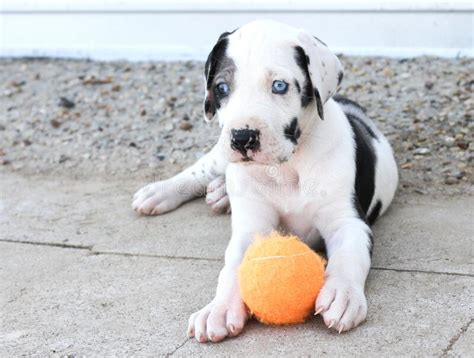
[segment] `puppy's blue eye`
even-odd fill
[[[220,82],[222,83],[217,84],[216,89],[217,94],[222,97],[228,96],[230,92],[230,88],[228,84],[224,82]]]
[[[286,93],[288,89],[288,85],[285,81],[281,80],[275,80],[272,85],[272,92],[276,94],[282,94]]]

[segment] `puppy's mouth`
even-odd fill
[[[282,164],[288,161],[290,157],[284,156],[272,157],[268,157],[264,155],[260,152],[240,153],[233,152],[228,160],[233,163],[253,163],[265,165],[271,165]]]
[[[242,153],[238,152],[240,153],[233,153],[232,157],[230,158],[230,162],[236,163],[241,162],[251,162],[255,161],[255,160],[252,154],[248,155],[247,153]]]

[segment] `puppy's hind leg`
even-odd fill
[[[230,202],[229,198],[227,194],[225,176],[219,176],[210,182],[207,188],[206,203],[210,205],[213,212],[218,213],[230,213]]]

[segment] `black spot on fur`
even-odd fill
[[[220,38],[210,53],[206,62],[206,69],[207,87],[208,91],[211,88],[215,75],[219,68],[223,58],[225,55],[228,45],[228,40],[225,36],[224,38]]]
[[[322,121],[323,119],[324,121],[324,115],[323,106],[321,98],[319,91],[315,88],[314,91],[316,102],[318,114]]]
[[[372,210],[369,216],[368,217],[368,221],[370,225],[373,225],[378,217],[379,216],[382,205],[381,201],[379,200],[378,200]]]
[[[238,28],[234,29],[233,31],[227,32],[222,33],[219,37],[218,40],[220,40],[224,38],[226,38],[230,35],[234,33]]]
[[[359,217],[362,221],[368,225],[369,225],[368,221],[367,220],[366,215],[362,208],[360,203],[356,195],[354,195],[353,198],[353,204],[357,212]],[[369,239],[369,246],[368,248],[370,256],[372,257],[374,242],[373,235],[370,229],[369,228],[368,234],[367,232]]]
[[[212,107],[211,102],[208,98],[207,100],[206,98],[204,106],[205,112],[206,114],[210,114],[212,118],[215,114],[216,110],[215,106],[213,106]]]
[[[320,43],[326,47],[327,47],[327,44],[325,43],[321,40],[315,36],[312,37],[315,39]]]
[[[308,64],[309,64],[307,55],[302,47],[296,45],[295,50],[295,59],[297,64],[300,68],[305,76],[305,81],[302,94],[301,101],[303,108],[309,105],[313,98],[313,87],[311,79],[309,72]]]
[[[357,103],[341,95],[337,94],[333,96],[333,99],[337,102],[343,105],[349,105],[353,106],[357,108],[363,112],[366,113],[366,109]]]
[[[211,72],[211,67],[217,63],[215,62],[219,62],[219,55],[223,55],[227,49],[228,43],[227,37],[235,32],[237,29],[230,32],[225,32],[220,35],[215,46],[213,48],[207,59],[205,66],[205,75],[208,85],[209,89],[209,76]],[[216,70],[214,69],[214,75]]]
[[[295,78],[294,84],[295,82],[295,86],[299,94],[300,92],[301,94],[301,88],[299,83]]]
[[[354,207],[356,210],[358,215],[364,222],[368,224],[368,223],[365,212],[364,211],[361,206],[360,202],[356,194],[354,192],[354,195],[352,199]]]
[[[207,94],[204,106],[205,112],[208,119],[211,119],[215,114],[221,103],[216,103],[216,99],[213,92],[211,88],[213,84],[215,76],[221,65],[227,49],[228,43],[227,37],[223,37],[221,36],[216,44],[213,48],[207,59],[205,66],[205,73],[207,84]]]
[[[346,115],[349,119],[349,120],[353,122],[357,122],[360,126],[364,128],[365,132],[371,137],[374,139],[377,139],[377,136],[371,127],[362,119],[351,113],[346,113]]]
[[[226,57],[226,53],[228,45],[228,36],[235,32],[236,30],[229,32],[225,32],[220,35],[217,42],[208,56],[205,66],[205,72],[207,92],[204,108],[206,116],[210,119],[214,116],[218,108],[220,108],[221,103],[220,99],[216,97],[211,88],[212,88],[216,76],[221,69],[233,65],[233,62],[230,58]]]
[[[368,138],[364,133],[363,130],[358,121],[351,120],[348,115],[348,120],[351,126],[354,136],[356,148],[356,157],[355,190],[356,200],[359,205],[363,215],[366,217],[368,209],[372,201],[375,189],[375,173],[376,157],[374,149]]]
[[[339,87],[343,79],[343,71],[339,71],[338,74],[338,85]]]
[[[371,258],[373,254],[374,240],[373,235],[371,232],[367,235],[369,235],[370,243],[369,250],[369,254]]]
[[[301,136],[301,131],[298,124],[298,120],[295,116],[290,123],[290,124],[285,127],[284,129],[284,133],[285,137],[291,141],[292,143],[296,145],[300,136]]]

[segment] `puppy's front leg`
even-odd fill
[[[324,227],[321,232],[325,240],[328,256],[328,264],[326,270],[326,281],[316,301],[316,314],[321,313],[328,328],[335,328],[339,333],[355,327],[365,319],[367,314],[367,303],[364,291],[365,282],[370,268],[371,257],[372,233],[367,224],[359,218],[342,219],[334,220]]]
[[[212,341],[217,342],[228,336],[236,336],[241,332],[248,318],[248,313],[241,297],[238,284],[238,269],[246,250],[253,240],[256,233],[267,234],[278,226],[278,214],[268,202],[257,192],[257,188],[253,186],[251,178],[240,172],[246,169],[234,170],[236,165],[229,165],[226,175],[229,196],[232,207],[232,236],[225,253],[225,263],[219,275],[215,298],[202,309],[191,315],[188,327],[188,335],[195,338],[200,342]]]
[[[173,177],[169,179],[148,184],[136,192],[133,198],[132,208],[140,214],[147,215],[157,215],[165,213],[174,209],[185,202],[193,198],[204,194],[208,185],[212,182],[213,186],[224,181],[220,176],[224,175],[228,162],[223,153],[218,142],[211,151],[198,160],[195,164]],[[213,205],[213,211],[222,211],[227,209],[228,203],[225,191],[214,190],[212,194],[214,201],[208,203]]]

